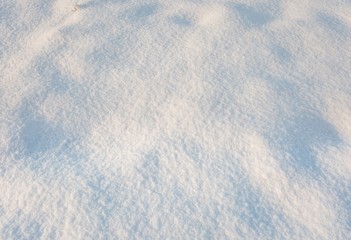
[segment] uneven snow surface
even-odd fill
[[[82,0],[77,2],[70,0],[0,0],[0,239],[61,239],[65,240],[132,239],[351,239],[351,0],[136,0]]]

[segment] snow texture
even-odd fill
[[[343,0],[79,0],[0,0],[0,240],[43,239],[258,239],[351,239],[351,0]]]

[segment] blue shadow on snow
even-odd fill
[[[274,20],[274,17],[268,13],[255,8],[245,4],[231,3],[230,3],[226,5],[231,9],[238,13],[241,20],[245,26],[245,27],[250,28],[259,28],[270,22]]]

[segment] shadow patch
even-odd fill
[[[35,114],[26,107],[21,111],[20,115],[23,125],[19,133],[19,141],[22,147],[24,155],[28,157],[32,157],[36,158],[41,154],[45,153],[54,149],[60,145],[64,138],[63,130],[58,127],[52,125],[45,119],[41,116]]]
[[[179,15],[175,16],[173,16],[169,18],[170,21],[175,24],[182,27],[189,27],[193,25],[192,21],[185,16]]]
[[[319,24],[332,33],[335,34],[335,33],[341,36],[346,37],[350,35],[350,31],[346,25],[340,20],[337,18],[326,13],[319,13],[317,16],[317,20]]]
[[[237,13],[238,13],[241,20],[245,27],[250,28],[260,28],[274,20],[274,17],[268,13],[259,9],[250,6],[245,4],[236,4],[230,3],[228,6]]]
[[[25,215],[19,212],[8,223],[3,226],[1,233],[2,239],[41,239],[42,234],[42,230],[40,224],[36,221]]]
[[[160,8],[160,5],[156,3],[149,3],[151,4],[147,4],[139,6],[131,10],[127,15],[127,19],[132,22],[136,22],[143,21],[156,14]]]
[[[283,166],[287,167],[287,165],[294,168],[295,170],[303,173],[307,172],[315,176],[320,174],[320,169],[313,149],[321,149],[328,145],[337,145],[341,143],[341,140],[337,131],[333,126],[321,117],[309,113],[305,113],[295,119],[291,122],[287,123],[283,138],[283,150],[290,156],[289,159]]]
[[[93,0],[88,2],[80,4],[77,4],[78,9],[84,9],[98,7],[107,4],[111,4],[124,3],[128,1],[126,0]]]
[[[275,57],[277,57],[280,61],[280,62],[284,63],[289,62],[292,60],[292,55],[288,50],[283,47],[279,45],[273,45],[271,48],[271,50]]]

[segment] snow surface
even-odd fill
[[[351,239],[351,0],[154,0],[78,0],[76,11],[72,0],[0,0],[0,239],[293,239]]]

